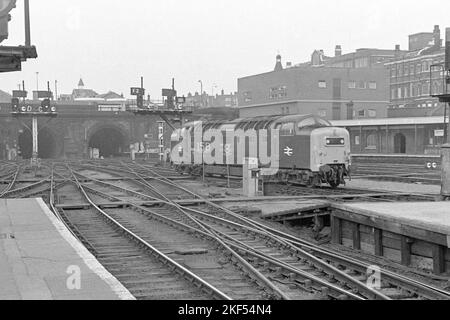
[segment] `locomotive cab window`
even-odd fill
[[[280,134],[280,136],[294,136],[295,134],[294,123],[290,122],[291,123],[285,123],[281,125]]]
[[[307,127],[315,126],[316,124],[316,122],[314,118],[309,118],[302,120],[297,124],[297,128],[300,129]]]

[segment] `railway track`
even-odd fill
[[[189,268],[189,263],[181,266],[230,298],[245,299],[383,299],[450,299],[449,293],[382,269],[383,279],[381,289],[366,286],[368,264],[327,250],[311,243],[283,233],[261,222],[240,216],[177,184],[170,173],[171,180],[157,172],[160,168],[120,162],[111,162],[101,167],[91,163],[71,163],[61,164],[56,162],[51,165],[51,175],[45,179],[52,209],[93,254],[98,254],[99,261],[103,264],[102,257],[111,257],[103,261],[106,268],[118,274],[118,280],[122,274],[125,287],[127,279],[135,279],[127,284],[131,288],[136,288],[138,298],[151,298],[146,291],[139,291],[139,284],[150,284],[151,280],[135,275],[126,275],[131,269],[121,270],[111,264],[116,248],[119,261],[131,256],[130,264],[142,256],[148,257],[148,245],[173,261],[186,261],[186,256],[203,257],[206,264],[226,266],[228,271],[218,275],[216,268]],[[194,208],[179,205],[173,200],[198,198],[203,204]],[[61,204],[74,203],[90,203],[84,210],[65,210]],[[112,204],[120,202],[121,206],[97,207],[98,203],[105,203],[105,199]],[[353,190],[353,197],[368,197],[362,190]],[[322,190],[315,196],[322,197],[327,195],[328,190]],[[312,196],[309,190],[297,191],[307,196]],[[80,193],[72,199],[65,198],[65,194],[75,194]],[[136,238],[141,240],[138,250],[131,244],[140,242]],[[126,235],[127,243],[118,241]],[[135,270],[145,270],[138,263]],[[205,297],[200,293],[195,299]],[[227,284],[225,278],[233,279]],[[335,194],[337,198],[346,194]],[[19,187],[14,189],[20,195]]]
[[[320,297],[329,298],[328,293],[333,294],[335,298],[349,297],[355,299],[362,299],[362,298],[348,291],[332,285],[326,281],[308,273],[291,268],[290,272],[291,278],[294,274],[305,280],[306,287],[302,287],[294,282],[286,281],[286,279],[278,279],[274,286],[288,298],[293,299],[304,299],[308,297],[320,295]],[[261,274],[270,279],[286,278],[278,273],[281,266],[280,260],[275,260],[275,257],[269,258],[265,255],[259,255],[251,252],[247,252],[243,247],[243,243],[236,244],[229,241],[229,239],[225,239],[228,244],[241,252],[246,252],[244,256],[247,261],[247,265],[252,264],[258,270],[253,273]],[[176,208],[168,202],[165,206],[156,208],[147,209],[137,206],[132,206],[137,210],[149,216],[156,216],[164,219],[172,224],[177,224],[183,227],[186,232],[201,232],[208,237],[212,237],[203,233],[208,230],[202,231],[194,220],[176,213]],[[270,263],[274,263],[277,267],[274,269],[265,267]],[[255,265],[255,259],[262,259],[262,265]],[[315,289],[308,287],[311,283],[315,283]],[[215,230],[214,230],[215,235],[224,236]],[[121,210],[121,215],[124,213]],[[209,239],[213,240],[214,237]]]
[[[440,170],[440,158],[436,156],[393,155],[353,155],[352,160],[353,164],[352,168],[353,170],[352,175],[353,179],[365,179],[383,181],[391,181],[409,183],[416,183],[436,185],[441,183]]]
[[[260,223],[256,223],[249,219],[238,215],[213,203],[209,203],[209,206],[213,208],[212,213],[235,221],[242,226],[246,224],[247,226],[256,230],[247,230],[247,232],[254,232],[253,237],[258,236],[257,230],[263,232],[259,237],[266,240],[266,231],[275,236],[275,239],[271,238],[272,243],[278,239],[279,241],[278,246],[284,247],[288,243],[292,245],[291,250],[300,249],[322,260],[343,270],[346,274],[354,276],[357,280],[362,281],[367,280],[366,275],[368,265],[347,257],[338,255],[335,253],[328,252],[316,246],[311,243],[288,236],[274,229],[267,227]],[[411,279],[397,275],[383,269],[384,282],[383,287],[378,290],[386,296],[398,299],[450,299],[450,293],[427,285]],[[307,255],[305,260],[305,253],[297,250],[298,260],[314,261],[313,257]],[[323,265],[317,269],[323,272]],[[333,277],[333,273],[329,273],[327,277]],[[171,180],[166,182],[175,185]],[[193,210],[188,208],[186,210]]]

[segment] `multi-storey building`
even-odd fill
[[[314,114],[332,120],[386,117],[386,108],[388,104],[387,84],[387,71],[384,67],[358,68],[298,66],[283,69],[279,54],[274,71],[238,79],[238,98],[241,117],[247,117],[289,114]]]
[[[358,49],[354,52],[343,54],[341,45],[336,45],[334,57],[330,57],[325,55],[323,50],[315,50],[311,56],[311,61],[298,65],[301,66],[322,66],[329,67],[352,68],[364,68],[379,67],[384,63],[395,58],[408,51],[401,51],[399,45],[396,45],[395,50],[364,48]]]
[[[223,107],[232,108],[237,107],[237,92],[226,94],[222,89],[220,96],[218,93],[214,96],[209,95],[205,92],[201,95],[197,92],[193,95],[189,92],[186,98],[186,103],[184,104],[186,107],[190,107],[194,109],[203,108],[218,108]]]
[[[444,83],[442,69],[434,65],[444,64],[445,51],[442,45],[439,26],[435,25],[433,33],[419,33],[409,36],[409,45],[410,51],[385,64],[389,71],[390,87],[390,102],[388,113],[388,117],[434,116],[443,114],[444,104],[439,103],[438,99],[430,97],[431,93],[441,93]]]

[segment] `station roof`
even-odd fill
[[[443,124],[444,120],[443,116],[434,116],[432,117],[419,117],[397,118],[389,118],[369,119],[347,120],[336,120],[330,121],[333,126],[342,127],[359,127],[376,126],[412,125],[437,124]]]

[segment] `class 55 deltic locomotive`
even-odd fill
[[[171,138],[171,162],[178,171],[195,175],[201,175],[204,169],[206,175],[235,176],[242,176],[242,166],[245,158],[257,158],[261,169],[267,168],[263,179],[297,183],[313,187],[327,184],[334,188],[345,184],[345,178],[350,176],[351,157],[349,132],[343,128],[334,127],[328,121],[313,115],[290,115],[284,116],[260,117],[227,121],[190,122],[173,132]]]

